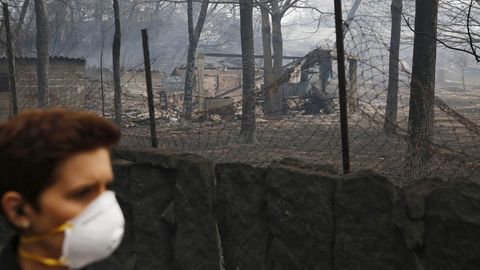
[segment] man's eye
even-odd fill
[[[74,198],[81,199],[88,197],[92,192],[93,190],[93,188],[89,187],[87,188],[85,188],[79,191],[74,193],[73,196]]]

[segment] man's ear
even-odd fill
[[[6,217],[8,221],[21,230],[26,230],[30,228],[31,224],[30,217],[25,213],[26,201],[20,193],[13,191],[9,191],[4,193],[1,199],[1,206]]]

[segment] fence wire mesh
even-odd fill
[[[319,42],[318,49],[331,52],[332,58],[331,65],[318,64],[305,70],[299,64],[286,84],[281,85],[280,90],[283,94],[282,116],[267,117],[262,110],[261,66],[258,70],[258,100],[256,110],[256,144],[243,144],[240,134],[242,88],[238,87],[225,96],[232,100],[227,106],[199,112],[197,107],[191,121],[186,124],[182,119],[182,98],[183,77],[157,72],[153,77],[154,102],[156,109],[157,138],[159,147],[182,152],[197,153],[218,162],[229,162],[238,161],[264,165],[283,158],[295,158],[308,163],[329,164],[340,172],[342,165],[335,46],[330,42]],[[400,66],[397,121],[394,134],[387,135],[384,128],[389,76],[389,44],[391,17],[369,15],[374,5],[376,14],[390,14],[390,3],[383,1],[365,1],[354,20],[349,24],[345,40],[347,60],[349,99],[349,133],[352,170],[370,169],[400,182],[404,174],[404,162],[406,158],[411,73],[407,61],[400,59]],[[460,83],[440,77],[436,85],[434,135],[431,143],[434,154],[430,174],[449,179],[457,177],[480,178],[480,81],[472,79]],[[57,70],[49,72],[53,81],[57,80],[59,91],[51,90],[49,104],[90,110],[109,118],[113,118],[113,86],[112,75],[109,70],[96,70],[85,76],[65,68],[65,62],[59,62]],[[147,96],[143,71],[129,70],[123,72],[122,81],[123,137],[121,145],[150,147],[150,135]],[[27,83],[27,79],[18,79],[19,91],[31,94],[19,95],[19,105],[21,109],[35,106],[34,83]],[[404,7],[404,17],[402,33],[402,51],[412,50],[413,34],[407,25],[412,19],[411,6]],[[205,77],[204,81],[215,84],[213,92],[207,92],[211,97],[219,96],[226,91],[219,86],[221,81],[235,80],[234,76],[220,76],[221,70],[217,69],[213,79]],[[241,78],[239,74],[233,86],[241,85]],[[444,1],[440,12],[449,12]],[[197,104],[200,96],[197,88],[194,94]],[[321,99],[315,100],[315,91],[321,92]],[[302,72],[307,79],[299,82]],[[58,64],[51,60],[52,70]],[[207,99],[210,103],[219,100]],[[73,84],[82,85],[76,89]]]

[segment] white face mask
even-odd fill
[[[63,242],[62,255],[60,259],[42,258],[32,254],[20,250],[20,255],[25,258],[34,260],[43,264],[51,266],[67,266],[75,269],[79,269],[90,264],[104,259],[110,256],[118,247],[123,237],[124,231],[124,218],[122,212],[113,191],[106,191],[97,198],[79,215],[58,228],[56,232],[64,231],[65,236]],[[22,238],[22,242],[33,242],[46,237],[40,236],[41,237]]]

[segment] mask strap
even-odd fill
[[[48,258],[42,257],[28,252],[22,249],[19,249],[19,255],[24,258],[30,260],[37,262],[46,266],[53,267],[61,267],[66,266],[66,262],[62,259]]]
[[[22,244],[23,243],[27,243],[38,242],[48,238],[51,236],[55,235],[60,234],[73,227],[74,226],[68,223],[66,223],[55,229],[43,235],[35,236],[22,236],[20,240]]]

